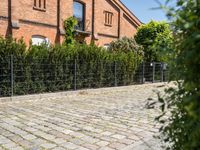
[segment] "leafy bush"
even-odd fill
[[[143,46],[144,50],[144,60],[148,62],[156,61],[159,62],[167,61],[168,57],[167,57],[169,53],[168,52],[169,50],[173,50],[172,44],[173,40],[172,32],[171,32],[169,24],[168,24],[164,22],[158,22],[152,21],[145,25],[143,25],[139,28],[137,33],[135,37],[137,43]]]
[[[138,57],[134,59],[137,60],[142,61],[143,59],[143,55],[144,55],[142,46],[138,45],[135,40],[134,38],[123,37],[123,38],[117,40],[112,42],[111,43],[109,47],[109,51],[114,52],[118,52],[127,53],[131,52],[134,53],[135,57]]]
[[[175,52],[176,53],[171,56],[175,56],[172,63],[173,68],[171,72],[176,79],[176,87],[172,87],[166,90],[166,96],[159,95],[159,100],[161,103],[161,109],[163,114],[157,118],[159,122],[163,124],[161,131],[165,141],[170,143],[168,149],[179,150],[196,150],[200,149],[200,70],[200,55],[199,51],[200,45],[200,5],[199,0],[176,0],[176,8],[170,8],[168,14],[173,20],[174,31],[176,38],[175,37],[174,47],[176,47]],[[170,116],[166,116],[170,111]]]
[[[74,46],[62,45],[51,46],[51,47],[45,45],[35,46],[31,46],[27,48],[22,41],[14,41],[10,39],[6,39],[0,38],[0,61],[1,59],[0,70],[1,75],[0,78],[0,94],[5,96],[10,94],[11,90],[11,55],[13,55],[13,59],[14,87],[14,94],[17,95],[46,92],[67,90],[75,88],[75,80],[76,82],[76,88],[93,88],[111,86],[115,86],[115,70],[117,73],[117,85],[126,85],[134,83],[134,76],[135,72],[142,60],[132,51],[124,53],[120,51],[114,53],[92,44],[91,45],[81,44],[76,43]],[[76,72],[76,78],[74,77]]]

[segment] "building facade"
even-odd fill
[[[131,37],[135,34],[137,29],[141,24],[140,20],[119,0],[1,0],[0,11],[0,35],[4,37],[9,36],[18,39],[23,38],[26,44],[29,44],[31,40],[34,45],[43,41],[47,41],[51,43],[62,43],[64,38],[64,34],[63,21],[72,16],[76,17],[78,21],[78,25],[76,27],[77,34],[84,38],[87,43],[94,41],[97,45],[104,46],[108,45],[112,41],[124,36]]]

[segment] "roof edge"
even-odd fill
[[[131,19],[136,20],[134,21],[141,23],[139,24],[144,24],[131,10],[122,2],[120,1],[122,0],[114,0],[115,3],[119,2],[122,6],[123,8],[124,6],[124,9],[128,11],[130,14],[131,15],[134,17]],[[126,12],[125,11],[125,13],[126,13]]]

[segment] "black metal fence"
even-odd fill
[[[66,63],[45,63],[44,59],[27,60],[25,61],[18,58],[14,58],[11,56],[8,62],[0,62],[0,97],[20,95],[42,93],[47,92],[51,92],[73,90],[88,88],[112,87],[117,86],[122,86],[138,84],[143,84],[147,82],[163,82],[168,80],[169,76],[169,70],[166,64],[159,62],[146,62],[139,65],[134,68],[127,68],[126,65],[119,62],[112,62],[106,61],[96,62],[92,64],[78,60],[67,60]]]

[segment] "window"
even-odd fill
[[[111,44],[104,44],[104,46],[102,46],[106,49],[109,49],[110,45]]]
[[[85,13],[85,9],[84,4],[76,1],[74,1],[73,5],[73,9],[74,11],[73,16],[78,20],[78,24],[76,25],[75,29],[79,30],[84,31],[84,19],[85,15],[84,17]]]
[[[45,11],[46,9],[46,0],[34,0],[34,7],[33,8],[37,10],[40,10]]]
[[[43,36],[37,35],[33,35],[32,38],[32,45],[38,45],[45,44],[50,45],[50,41],[48,40],[49,39]]]
[[[104,11],[105,17],[105,25],[108,26],[112,26],[113,20],[112,22],[113,17],[113,13],[108,11]]]

